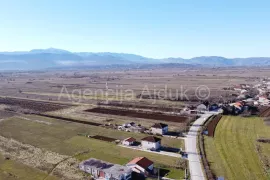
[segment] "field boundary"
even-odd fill
[[[71,118],[67,118],[59,116],[51,115],[46,114],[34,113],[36,115],[45,117],[52,118],[65,121],[78,123],[83,124],[85,124],[95,126],[100,126],[104,124],[92,122],[80,120],[76,120]]]
[[[208,136],[214,137],[215,133],[216,127],[222,117],[222,115],[213,115],[211,119],[207,120],[207,124],[205,125],[208,132]]]

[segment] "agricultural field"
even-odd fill
[[[138,118],[127,116],[120,116],[103,113],[98,113],[88,112],[86,111],[90,109],[98,106],[92,105],[81,105],[83,106],[78,106],[51,112],[46,113],[46,114],[58,116],[75,119],[88,122],[92,122],[102,124],[109,124],[107,123],[121,125],[125,123],[135,122],[136,124],[140,124],[145,127],[149,128],[150,127],[155,123],[161,122],[165,122],[162,120],[158,120],[147,118],[149,119],[142,118]],[[166,125],[167,123],[170,131],[184,131],[187,129],[187,125],[189,121],[187,117],[187,121],[174,122],[170,121],[166,121]]]
[[[232,92],[222,89],[234,84],[249,83],[256,84],[260,77],[269,75],[269,69],[229,68],[193,68],[149,69],[105,69],[97,70],[93,69],[90,71],[86,70],[70,71],[54,71],[32,72],[5,72],[1,73],[0,84],[0,96],[18,97],[28,99],[42,100],[75,103],[93,104],[106,99],[104,92],[107,88],[111,89],[108,95],[109,100],[116,100],[126,102],[136,102],[140,101],[144,104],[177,105],[182,106],[188,102],[160,100],[156,100],[140,99],[136,98],[139,94],[145,95],[154,94],[155,90],[160,93],[161,97],[166,97],[162,90],[166,89],[169,93],[166,99],[180,95],[184,92],[188,95],[194,95],[194,90],[200,85],[207,85],[211,91],[211,97],[215,98],[221,95],[225,98],[230,98]],[[130,99],[121,98],[126,95],[125,90],[132,90],[133,95],[129,96],[134,98]],[[87,93],[83,98],[79,98],[85,90],[91,91],[92,93]],[[62,91],[61,99],[58,98]],[[76,89],[76,93],[71,93]],[[66,91],[63,91],[63,86]]]
[[[261,143],[257,142],[257,138],[270,138],[270,126],[266,126],[261,118],[257,117],[224,116],[223,116],[217,125],[214,138],[210,137],[204,137],[205,143],[205,147],[207,159],[209,161],[211,169],[216,176],[222,176],[226,179],[231,179],[238,180],[247,179],[254,180],[252,179],[268,180],[270,177],[270,145],[265,143]]]
[[[22,99],[12,98],[6,97],[4,98],[0,97],[0,105],[13,106],[19,107],[20,108],[29,110],[33,111],[42,112],[54,111],[70,107],[70,106],[62,104],[56,103],[47,102],[41,101],[37,101]]]
[[[0,159],[0,178],[8,179],[7,173],[23,179],[26,175],[19,169],[23,169],[27,172],[31,170],[35,179],[53,180],[57,177],[67,179],[82,179],[87,176],[78,172],[76,167],[79,161],[92,157],[118,164],[125,164],[135,157],[144,156],[154,161],[156,166],[164,170],[169,170],[167,177],[175,179],[183,178],[186,161],[178,158],[124,148],[115,144],[115,139],[122,140],[128,137],[134,137],[138,142],[148,134],[127,132],[114,129],[118,125],[134,122],[149,129],[155,123],[166,123],[169,127],[169,132],[186,132],[196,115],[180,115],[181,109],[198,105],[199,101],[195,99],[189,100],[185,97],[194,97],[194,92],[199,85],[206,85],[210,90],[210,99],[221,101],[230,99],[235,92],[227,88],[237,84],[256,84],[260,81],[260,77],[269,75],[269,69],[215,68],[193,68],[174,68],[110,69],[72,70],[68,71],[60,70],[33,72],[2,72],[0,79],[0,151],[2,155]],[[162,137],[162,146],[184,149],[184,140],[174,138]],[[254,142],[255,150],[259,152],[261,161],[266,162],[265,158],[269,151],[268,144]],[[217,172],[226,177],[230,177],[230,171],[217,168]],[[223,134],[208,140],[207,146],[216,145],[215,140]],[[31,154],[36,158],[33,162],[29,157]],[[218,153],[214,156],[218,155],[215,160],[222,159]],[[222,133],[218,127],[216,134]],[[242,146],[235,145],[239,150]],[[251,159],[256,159],[253,153]],[[218,152],[215,148],[209,148]],[[7,161],[6,157],[11,157]],[[218,166],[213,163],[213,167]],[[259,170],[256,166],[255,171]]]
[[[31,145],[49,151],[57,153],[61,155],[73,157],[80,161],[88,158],[93,157],[114,163],[124,164],[131,160],[134,157],[143,156],[147,157],[155,162],[165,168],[172,168],[172,172],[173,172],[179,176],[183,176],[183,171],[185,167],[185,161],[177,158],[155,154],[136,150],[128,150],[113,143],[108,142],[92,138],[88,138],[83,136],[78,136],[78,134],[85,134],[97,137],[97,138],[103,136],[118,139],[124,139],[131,136],[139,140],[146,136],[142,134],[117,131],[110,129],[106,129],[102,127],[93,126],[63,121],[51,118],[48,118],[35,115],[25,115],[22,117],[15,116],[0,122],[0,136],[13,139],[22,143]],[[162,137],[162,144],[171,147],[183,147],[184,145],[183,140]],[[173,168],[174,167],[182,167],[179,169]],[[179,174],[175,173],[176,170]]]
[[[140,118],[156,120],[162,121],[177,122],[181,123],[186,122],[187,122],[189,118],[186,116],[165,115],[165,114],[154,112],[150,113],[150,112],[137,111],[133,110],[115,109],[98,107],[96,108],[86,110],[86,112],[98,113],[103,114],[115,115],[132,117],[136,118]]]
[[[19,162],[17,162],[13,160],[8,159],[10,160],[5,159],[0,153],[0,179],[3,180],[12,180],[16,179],[25,180],[45,180],[43,179],[50,180],[56,180],[60,179],[54,176],[48,176],[48,174],[43,172],[43,171],[27,166]]]

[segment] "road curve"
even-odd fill
[[[189,131],[185,140],[186,153],[188,154],[188,161],[190,172],[190,179],[193,180],[206,180],[206,178],[204,176],[204,172],[203,167],[201,164],[201,158],[199,150],[197,148],[197,143],[198,133],[201,127],[204,123],[210,116],[214,114],[215,113],[205,112],[205,114],[202,114],[201,117],[196,120],[191,127]]]

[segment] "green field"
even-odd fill
[[[28,116],[24,116],[30,119],[44,121],[52,123],[52,125],[48,125],[34,122],[32,121],[28,121],[15,117],[11,118],[7,121],[2,122],[0,128],[0,134],[2,134],[6,137],[10,136],[14,136],[21,139],[23,141],[26,137],[31,138],[31,141],[37,141],[38,144],[41,138],[42,140],[40,144],[50,144],[50,138],[54,138],[54,140],[58,142],[74,136],[79,133],[83,133],[91,135],[100,135],[122,140],[128,137],[133,137],[139,141],[143,138],[147,136],[146,134],[136,133],[121,131],[110,129],[102,128],[104,127],[93,126],[76,123],[67,122],[50,118],[41,117],[41,116],[30,115]],[[162,138],[162,145],[170,147],[179,148],[184,148],[184,140],[164,137],[160,137]],[[49,140],[45,138],[50,137]],[[48,141],[44,143],[42,141]],[[40,138],[35,138],[38,136]],[[33,134],[33,136],[30,135]]]
[[[57,180],[58,178],[51,176],[49,176],[44,172],[37,169],[35,169],[15,161],[11,160],[5,160],[3,156],[0,153],[0,180],[12,180],[16,179],[23,180],[44,180],[46,177],[46,180]]]
[[[72,156],[81,152],[90,151],[87,153],[76,156],[77,159],[82,160],[92,157],[119,164],[125,164],[135,157],[144,156],[152,160],[157,164],[161,165],[165,168],[170,168],[170,166],[174,166],[184,161],[177,158],[140,151],[124,148],[108,142],[91,139],[81,136],[77,136],[78,133],[84,133],[92,135],[100,135],[122,139],[131,136],[139,139],[145,136],[144,134],[131,133],[92,126],[61,121],[49,118],[40,117],[30,115],[32,116],[25,116],[30,119],[49,122],[53,124],[49,125],[28,120],[24,120],[16,117],[11,118],[0,123],[0,135],[5,137],[12,138],[26,144],[30,144],[37,147],[42,148],[65,155],[69,155]],[[163,138],[162,141],[172,146],[181,147],[184,141],[170,138]],[[171,169],[171,173],[168,177],[179,179],[179,177],[183,177],[183,169]]]
[[[270,127],[265,125],[262,119],[257,117],[252,117],[246,118],[238,116],[223,116],[216,128],[215,136],[214,138],[206,137],[205,135],[205,146],[207,158],[210,164],[210,166],[215,175],[219,176],[223,176],[227,179],[232,180],[269,180],[270,178],[264,170],[264,165],[261,160],[262,160],[262,156],[270,161],[270,148],[269,144],[264,144],[256,142],[256,139],[259,137],[270,138]],[[257,153],[256,147],[260,145],[262,149],[261,153]]]

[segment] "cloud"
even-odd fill
[[[4,64],[5,63],[20,63],[27,64],[27,62],[26,61],[16,60],[0,60],[0,63]]]

